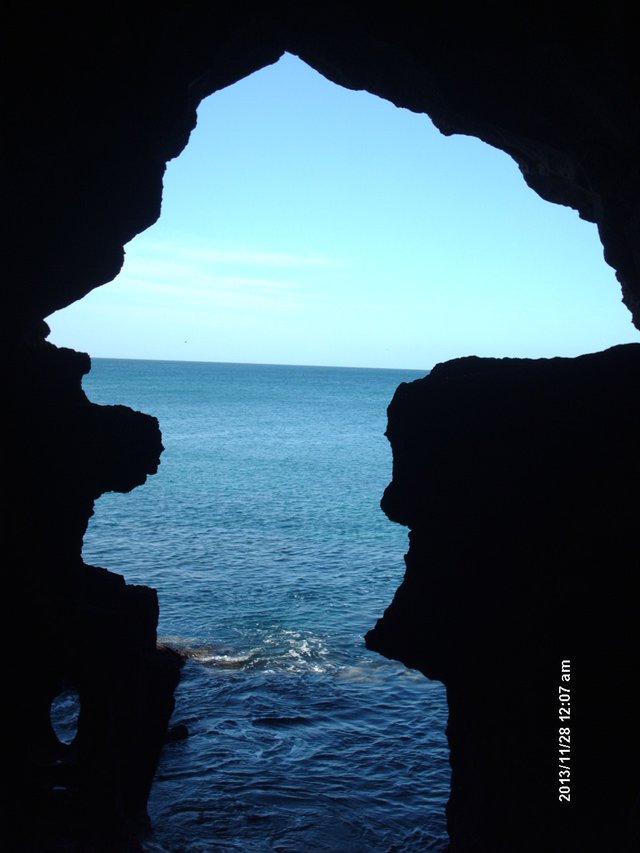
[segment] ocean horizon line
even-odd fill
[[[158,358],[111,356],[96,356],[90,355],[91,361],[121,361],[154,362],[177,364],[207,364],[231,366],[256,367],[289,367],[314,369],[359,370],[383,370],[396,372],[401,371],[407,371],[419,373],[429,373],[433,368],[390,367],[374,366],[305,364],[278,362],[255,362],[249,361],[245,362],[195,359],[180,359]]]

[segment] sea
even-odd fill
[[[427,371],[107,359],[95,358],[83,385],[89,399],[100,404],[121,403],[159,418],[165,447],[158,473],[127,495],[108,493],[98,500],[84,542],[84,561],[122,574],[128,582],[155,587],[160,601],[159,640],[186,655],[172,724],[185,726],[189,736],[165,746],[149,803],[152,830],[143,843],[147,853],[267,853],[421,853],[446,849],[445,807],[451,772],[445,733],[447,709],[444,686],[365,649],[363,636],[382,614],[402,579],[409,531],[385,518],[378,504],[391,475],[391,449],[385,437],[386,408],[398,384],[423,376]]]

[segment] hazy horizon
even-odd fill
[[[177,358],[173,359],[163,358],[100,356],[92,355],[91,360],[136,361],[164,361],[174,363],[213,364],[248,366],[281,367],[294,367],[328,369],[363,370],[373,370],[408,371],[419,372],[423,370],[431,370],[432,368],[381,367],[334,364],[330,365],[324,364],[307,364],[283,362],[226,361],[222,360]]]

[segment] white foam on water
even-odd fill
[[[236,670],[256,670],[275,673],[282,671],[293,673],[302,673],[306,672],[323,673],[339,669],[338,664],[330,660],[330,651],[326,639],[309,632],[285,628],[271,628],[267,631],[259,630],[247,638],[252,643],[245,648],[234,648],[226,644],[200,643],[192,638],[188,639],[175,636],[161,638],[163,643],[172,647],[188,658],[202,664],[216,668]]]

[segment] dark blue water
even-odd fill
[[[161,640],[188,652],[173,722],[187,724],[189,739],[166,746],[149,806],[154,829],[145,845],[149,853],[188,851],[379,853],[443,850],[446,843],[444,808],[450,780],[445,736],[446,702],[442,686],[364,649],[363,636],[381,614],[402,577],[408,531],[386,520],[378,503],[391,472],[391,454],[385,437],[386,407],[397,385],[422,375],[414,371],[95,359],[84,386],[89,398],[98,403],[123,403],[159,417],[165,449],[158,474],[129,495],[106,495],[99,500],[85,540],[84,560],[123,574],[129,582],[149,584],[159,590]]]

